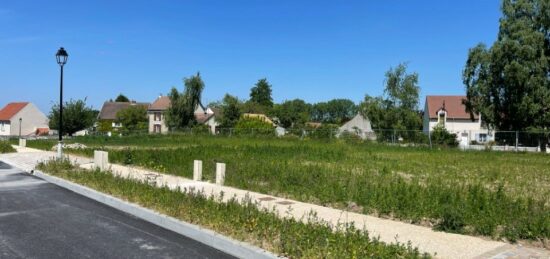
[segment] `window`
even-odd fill
[[[162,114],[159,112],[155,112],[154,115],[154,121],[161,121],[162,117]]]
[[[438,113],[438,123],[444,126],[445,126],[446,118],[446,112],[444,110],[440,110]]]
[[[154,133],[161,133],[161,125],[154,125],[154,131],[153,129]]]
[[[478,135],[478,138],[479,142],[486,142],[487,140],[487,134],[483,133],[482,133]]]

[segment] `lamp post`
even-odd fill
[[[56,58],[57,62],[60,66],[60,89],[59,112],[59,119],[58,140],[59,140],[58,144],[57,153],[58,159],[61,159],[63,154],[62,152],[62,148],[63,142],[62,143],[63,125],[63,119],[62,121],[63,115],[63,68],[66,63],[68,58],[68,54],[62,46],[57,52],[56,54]]]
[[[21,140],[21,131],[22,123],[22,119],[20,116],[19,121],[19,137]]]

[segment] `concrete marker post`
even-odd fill
[[[223,185],[224,183],[225,178],[225,174],[226,164],[224,163],[216,163],[216,184],[219,185]]]
[[[19,141],[19,147],[26,147],[26,139],[20,138]]]
[[[200,160],[194,160],[193,178],[194,181],[201,181],[202,179],[202,161]]]
[[[102,154],[101,152],[103,151],[94,150],[94,166],[97,168],[101,169],[102,158]]]

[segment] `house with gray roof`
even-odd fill
[[[142,106],[146,109],[149,107],[149,103],[145,103],[141,102],[139,103],[134,101],[130,102],[118,102],[107,101],[103,105],[98,115],[96,127],[98,131],[106,133],[110,136],[113,131],[117,131],[123,126],[118,122],[116,117],[117,113],[131,106],[137,105]]]

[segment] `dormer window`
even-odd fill
[[[445,110],[439,110],[437,114],[438,114],[438,123],[443,125],[444,127],[446,120],[446,116],[447,114]]]

